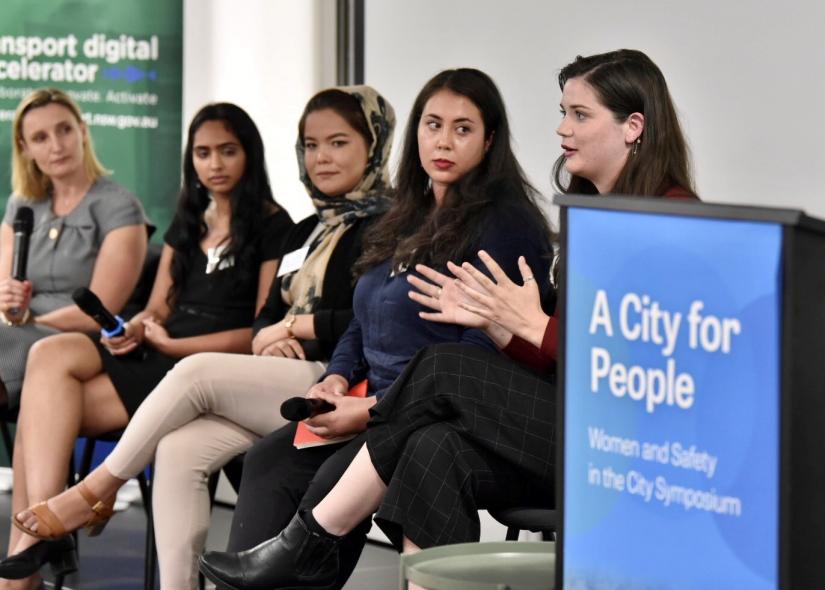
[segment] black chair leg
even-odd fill
[[[519,537],[520,530],[516,527],[508,527],[507,530],[505,540],[508,541],[517,541]]]
[[[3,443],[8,454],[10,463],[10,465],[13,458],[14,442],[9,429],[7,421],[0,421],[0,433],[2,436]]]
[[[147,511],[147,527],[145,549],[144,582],[144,590],[155,590],[155,580],[157,560],[157,555],[154,534],[153,520],[150,513]]]
[[[135,477],[138,483],[142,501],[144,505],[147,509],[147,514],[149,514],[151,506],[151,492],[150,488],[151,484],[144,473],[142,472]]]
[[[151,481],[147,479],[145,473],[141,472],[137,477],[138,482],[145,511],[147,520],[147,526],[145,544],[144,575],[144,590],[154,590],[155,586],[157,559],[157,552],[154,534],[153,517],[153,513],[151,499]]]

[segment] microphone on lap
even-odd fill
[[[335,409],[334,405],[321,399],[297,397],[293,397],[283,402],[280,409],[281,414],[284,419],[292,421],[300,421],[324,413],[329,412]]]
[[[75,290],[72,294],[72,298],[75,303],[82,311],[93,319],[97,324],[101,326],[101,334],[105,337],[110,338],[122,335],[125,331],[125,323],[123,319],[107,310],[98,297],[92,291],[84,287]]]
[[[13,249],[13,259],[12,276],[15,280],[22,281],[26,280],[27,272],[27,266],[30,238],[33,228],[34,222],[33,210],[29,207],[23,206],[17,210],[13,223],[14,240]]]

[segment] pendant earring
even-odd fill
[[[642,139],[638,138],[637,139],[634,143],[632,154],[634,156],[638,153],[638,149],[640,145]]]

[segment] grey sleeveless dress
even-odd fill
[[[11,225],[20,206],[28,206],[34,211],[34,227],[30,242],[27,276],[34,286],[30,308],[33,315],[40,315],[72,304],[71,294],[77,287],[89,286],[99,249],[109,232],[125,225],[148,224],[141,202],[129,191],[107,178],[102,178],[95,182],[75,209],[63,218],[53,214],[51,198],[35,202],[14,195],[9,199],[2,223]],[[28,351],[37,340],[58,332],[53,329],[37,325],[9,326],[0,324],[0,376],[9,394],[9,408],[18,406]]]

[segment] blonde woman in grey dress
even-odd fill
[[[33,92],[18,105],[13,124],[12,195],[8,202],[0,230],[0,396],[7,397],[9,408],[18,406],[28,350],[37,340],[60,331],[97,331],[97,325],[72,303],[71,294],[77,287],[90,287],[108,309],[117,312],[125,305],[138,280],[147,248],[147,223],[141,204],[133,194],[105,177],[106,171],[95,156],[90,135],[77,104],[65,93],[56,89],[41,89]],[[34,227],[30,241],[27,281],[18,281],[12,278],[14,239],[12,223],[19,209],[24,206],[33,209]]]

